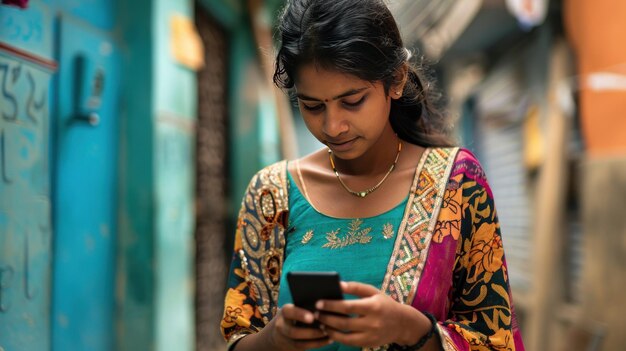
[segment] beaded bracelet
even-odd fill
[[[430,330],[426,334],[420,338],[416,344],[412,345],[404,346],[393,343],[391,350],[406,351],[416,351],[422,348],[428,341],[433,335],[436,330],[437,320],[433,315],[427,312],[423,312],[424,315],[428,317],[431,322],[432,326]]]

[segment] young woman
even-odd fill
[[[254,176],[244,198],[238,222],[232,267],[221,328],[231,350],[361,350],[523,350],[512,305],[500,231],[492,194],[479,163],[469,151],[452,147],[446,135],[446,118],[434,108],[429,85],[409,62],[409,51],[404,48],[397,26],[383,0],[290,0],[282,16],[280,27],[282,40],[276,63],[275,84],[294,93],[307,128],[327,147],[295,161],[284,161],[267,167]],[[293,305],[285,274],[290,271],[339,271],[343,293],[353,298],[340,301],[318,301],[315,314]],[[320,328],[301,327],[297,322],[308,323],[318,320]]]

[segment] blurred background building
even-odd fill
[[[284,95],[271,85],[273,25],[284,0],[1,0],[0,19],[0,350],[225,350],[219,331],[233,229],[244,188],[257,169],[284,158],[295,158],[321,146],[309,134]],[[389,0],[408,47],[428,61],[446,98],[447,110],[455,116],[459,143],[477,154],[490,178],[500,218],[514,299],[527,350],[623,350],[626,343],[625,302],[622,289],[626,287],[626,115],[626,2],[618,0]]]

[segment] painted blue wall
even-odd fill
[[[118,302],[118,350],[192,350],[194,343],[193,296],[194,164],[196,101],[196,87],[195,72],[175,62],[171,50],[170,22],[173,15],[184,16],[193,19],[192,2],[179,0],[119,2],[120,31],[125,34],[121,40],[124,77],[130,77],[122,82],[122,137],[120,167],[120,238],[118,262],[118,283],[120,294]]]
[[[155,0],[153,29],[155,41],[153,55],[155,59],[153,92],[155,97],[154,103],[155,167],[155,210],[157,215],[156,226],[155,265],[158,272],[158,278],[155,283],[156,295],[156,350],[194,350],[194,283],[193,274],[194,270],[193,251],[195,187],[195,122],[197,114],[197,90],[196,75],[194,71],[175,62],[172,53],[171,19],[173,15],[186,17],[193,22],[193,2],[189,1]]]
[[[113,7],[111,1],[41,1],[33,0],[26,11],[0,5],[1,42],[19,52],[2,54],[0,71],[4,72],[2,102],[3,117],[0,126],[3,184],[0,190],[0,240],[2,244],[0,263],[2,294],[0,306],[0,329],[0,347],[9,350],[108,350],[112,348],[113,330],[116,217],[115,211],[117,142],[117,74],[116,45],[112,39]],[[73,120],[78,112],[75,104],[77,87],[83,85],[84,93],[79,102],[83,113],[96,108],[102,120],[96,128]],[[104,88],[98,108],[89,97],[94,89],[92,77],[99,68],[105,72]],[[42,69],[40,65],[21,60],[20,56],[35,56],[42,60],[56,60],[59,70]],[[76,57],[80,55],[85,57],[88,68],[80,82],[76,78]]]
[[[132,79],[122,79],[120,83],[121,102],[120,115],[120,153],[119,166],[120,196],[118,212],[119,221],[117,267],[116,350],[154,350],[155,343],[154,319],[156,314],[154,306],[155,293],[154,286],[157,272],[154,262],[155,229],[154,216],[154,177],[153,88],[153,61],[152,19],[153,6],[151,0],[119,1],[117,13],[122,35],[120,43],[122,77],[132,77]]]
[[[49,175],[50,163],[48,151],[49,147],[51,80],[54,70],[46,69],[42,65],[21,59],[19,55],[0,49],[0,350],[47,350],[50,345],[50,325],[49,320],[50,298],[51,226],[51,208]],[[28,52],[40,59],[49,60],[53,57],[52,24],[50,10],[43,4],[33,3],[30,10],[26,12],[0,5],[0,41],[5,45]]]
[[[193,224],[194,143],[196,107],[195,73],[173,62],[170,51],[169,20],[174,13],[193,18],[190,1],[31,0],[27,11],[0,5],[0,39],[3,43],[48,60],[59,61],[58,72],[21,59],[0,49],[0,217],[0,350],[145,350],[164,349],[189,350],[193,348]],[[89,93],[93,88],[90,78],[99,68],[105,72],[103,103],[99,109],[100,123],[97,127],[76,121],[76,88],[82,84]],[[76,80],[76,56],[86,57],[88,79]],[[92,109],[83,95],[83,113]]]
[[[50,5],[51,0],[46,1],[30,1],[28,10],[22,10],[15,7],[4,5],[0,5],[0,41],[23,50],[44,58],[52,59],[54,54],[53,49],[54,44],[53,37],[53,10]]]
[[[114,324],[115,263],[117,232],[116,196],[117,188],[118,103],[119,63],[116,44],[111,33],[97,29],[72,15],[62,13],[57,18],[57,55],[59,66],[57,77],[57,106],[54,124],[54,209],[54,252],[52,310],[52,350],[111,350],[113,346]],[[97,113],[99,121],[96,126],[79,119],[90,113]]]
[[[31,349],[47,349],[49,340],[49,313],[51,245],[50,190],[47,170],[49,165],[48,150],[48,108],[47,103],[50,84],[50,72],[0,52],[0,79],[3,83],[0,112],[0,181],[0,346],[7,350],[20,349],[25,346]]]
[[[144,0],[130,1],[87,0],[31,0],[27,11],[0,5],[0,41],[45,59],[59,61],[58,72],[20,59],[9,53],[0,53],[0,172],[0,347],[9,350],[188,350],[193,349],[193,237],[196,94],[195,73],[175,62],[171,53],[170,21],[173,14],[194,18],[191,0]],[[256,55],[256,48],[241,1],[214,1],[209,9],[230,28],[232,65],[230,76],[234,206],[236,214],[243,191],[252,174],[265,165],[279,160],[275,108],[262,90],[266,88]],[[90,78],[97,69],[105,71],[103,105],[97,109],[101,119],[97,127],[73,120],[79,112],[89,112],[89,105],[82,96],[76,109],[76,88],[84,84],[86,92],[93,88]],[[85,79],[76,80],[76,56],[85,57],[88,68]]]

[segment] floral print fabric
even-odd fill
[[[523,351],[524,349],[512,304],[502,239],[493,197],[482,168],[474,156],[468,150],[461,150],[458,154],[449,179],[430,249],[428,261],[424,271],[416,299],[413,304],[416,308],[434,313],[441,321],[439,327],[444,349],[464,351],[509,350]]]

